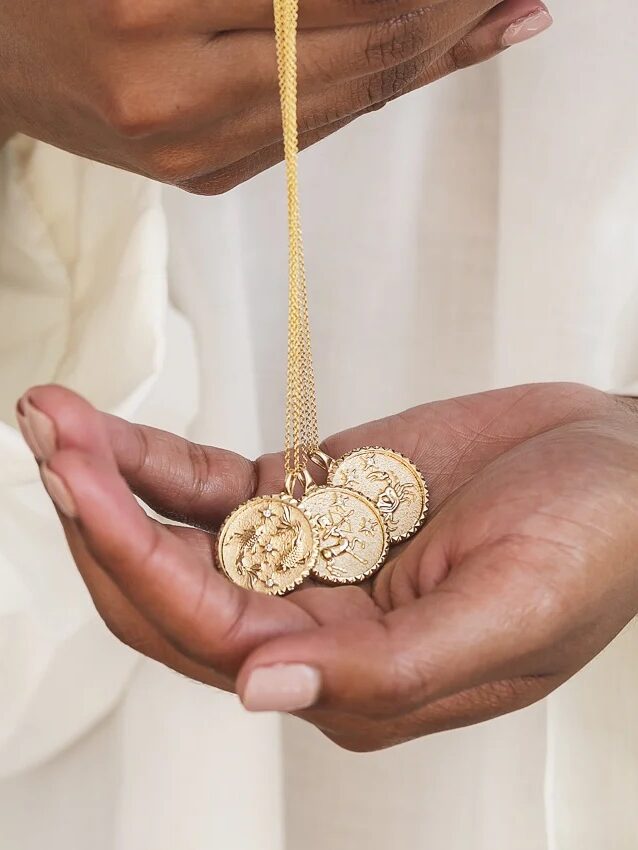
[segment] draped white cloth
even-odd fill
[[[24,388],[36,382],[61,381],[85,394],[100,407],[253,455],[281,445],[285,324],[285,232],[281,169],[276,169],[223,198],[196,199],[24,139],[14,139],[0,159],[0,850],[386,850],[391,846],[415,850],[635,850],[638,843],[637,633],[632,625],[601,657],[546,703],[483,726],[421,740],[385,753],[357,757],[340,751],[296,720],[247,716],[234,698],[188,682],[119,646],[98,619],[71,562],[34,466],[14,427],[13,404]],[[555,0],[556,27],[537,42],[401,101],[351,127],[302,156],[303,193],[323,434],[433,398],[520,382],[565,379],[638,393],[638,108],[635,94],[638,11],[633,0],[616,0],[613,8],[588,0]]]

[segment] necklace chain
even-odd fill
[[[297,37],[299,0],[274,0],[274,18],[286,172],[288,215],[288,241],[289,245],[288,348],[285,438],[285,470],[287,476],[298,476],[305,471],[310,454],[319,448],[318,422],[315,379],[313,366],[306,276],[301,225],[298,180],[297,67]]]

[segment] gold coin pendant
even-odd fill
[[[374,503],[383,517],[388,528],[392,545],[407,540],[424,524],[428,506],[428,491],[424,480],[418,469],[408,458],[393,450],[376,447],[367,447],[352,451],[331,463],[328,475],[328,484],[348,488],[364,495]]]
[[[284,496],[263,496],[254,498],[238,507],[226,520],[220,531],[218,545],[219,564],[228,578],[244,588],[271,595],[282,595],[292,590],[309,576],[318,558],[318,539],[309,519],[294,500]]]
[[[319,555],[312,572],[315,578],[334,584],[343,585],[362,581],[374,574],[386,560],[389,544],[388,532],[380,512],[371,501],[361,494],[343,487],[317,486],[310,489],[298,505],[310,519],[319,541]]]

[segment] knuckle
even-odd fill
[[[97,0],[89,5],[93,18],[103,30],[115,35],[134,35],[151,34],[161,29],[169,23],[173,15],[170,4],[162,0]]]
[[[254,464],[247,459],[238,455],[225,453],[220,455],[216,455],[214,459],[215,474],[222,490],[226,495],[232,505],[237,504],[253,496],[256,490],[256,472]]]
[[[359,108],[364,109],[378,104],[380,108],[403,92],[417,77],[421,71],[424,60],[419,58],[386,69],[365,79],[361,84],[361,91]]]
[[[431,47],[434,41],[434,33],[420,10],[388,21],[384,21],[371,27],[367,36],[364,50],[367,66],[372,69],[388,68],[401,63],[425,51]]]
[[[459,70],[470,67],[478,62],[479,58],[473,45],[467,37],[463,37],[452,47],[448,55],[452,71]]]
[[[345,0],[345,2],[350,8],[349,10],[352,15],[363,21],[378,20],[386,20],[415,10],[422,6],[422,0]]]
[[[100,83],[101,93],[99,111],[106,124],[120,136],[133,139],[146,137],[196,126],[204,117],[208,120],[218,118],[211,110],[206,110],[200,91],[177,82],[164,83],[152,66],[131,71],[125,80],[120,71],[109,70]]]
[[[127,646],[137,652],[148,657],[154,657],[154,646],[147,632],[137,624],[126,617],[116,618],[107,617],[102,613],[102,619],[109,632],[121,643]]]
[[[135,83],[121,84],[108,85],[104,96],[101,112],[103,119],[108,126],[120,136],[131,139],[142,138],[167,127],[167,117],[154,97],[150,97],[145,87]]]
[[[210,489],[211,483],[213,480],[213,470],[208,451],[200,444],[187,441],[186,448],[188,459],[190,479],[189,484],[189,490],[193,503],[201,500],[202,496],[206,495]]]

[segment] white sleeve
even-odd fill
[[[80,158],[18,136],[0,154],[0,777],[22,770],[54,755],[97,723],[120,700],[138,657],[112,637],[98,616],[69,555],[59,524],[40,484],[35,464],[14,425],[14,406],[21,393],[34,383],[59,382],[83,394],[100,408],[179,431],[185,428],[196,406],[194,355],[189,329],[168,304],[166,274],[166,237],[159,187],[148,181]],[[162,404],[167,382],[171,382],[170,406]]]

